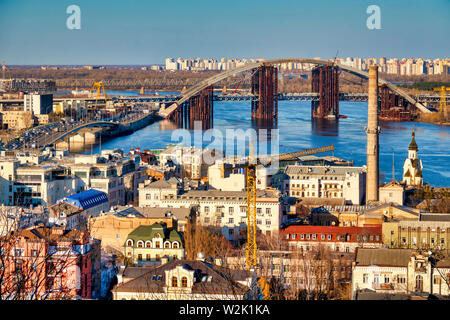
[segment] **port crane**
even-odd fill
[[[94,110],[98,110],[98,100],[103,98],[105,101],[105,106],[107,102],[107,94],[105,90],[104,86],[102,82],[94,82],[94,83],[90,91],[91,97],[94,97],[93,94],[95,93],[95,101]],[[103,91],[103,95],[102,93]]]
[[[246,266],[251,270],[256,270],[257,266],[257,254],[256,231],[256,168],[260,165],[265,165],[267,166],[276,161],[284,161],[294,159],[298,157],[330,151],[334,151],[334,145],[331,145],[294,152],[255,158],[254,152],[253,141],[250,147],[250,153],[248,158],[244,158],[241,162],[229,168],[225,168],[221,170],[224,176],[224,173],[238,169],[244,169],[246,178],[247,206],[247,233],[246,256]]]

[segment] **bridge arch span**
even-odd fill
[[[318,65],[331,65],[333,62],[325,60],[306,58],[282,58],[280,59],[273,59],[252,63],[248,63],[242,66],[216,74],[202,81],[186,90],[181,99],[172,104],[168,108],[164,109],[159,112],[160,116],[167,118],[172,112],[176,110],[178,106],[185,102],[190,98],[196,95],[201,91],[211,85],[213,85],[231,76],[257,68],[264,65],[275,65],[289,63],[306,63]],[[379,78],[379,83],[387,85],[391,91],[404,98],[424,113],[429,113],[432,111],[429,110],[419,102],[395,85],[383,79]],[[336,63],[335,65],[344,71],[357,76],[363,79],[368,79],[368,73],[346,65]]]

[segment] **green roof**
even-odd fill
[[[418,150],[418,146],[415,140],[415,133],[413,129],[412,134],[412,138],[408,148],[410,150],[416,150],[416,151]]]
[[[170,230],[169,240],[172,241],[176,241],[181,242],[181,236],[176,230],[172,230],[171,232]]]
[[[161,238],[165,239],[165,228],[162,224],[158,223],[154,223],[154,224],[149,226],[147,225],[142,225],[138,227],[134,230],[128,235],[128,239],[139,240],[151,240],[155,237],[156,233],[159,233]]]
[[[163,240],[164,241],[168,241],[172,242],[176,241],[180,243],[182,248],[182,238],[180,234],[175,230],[168,230],[164,224],[159,223],[155,223],[151,225],[142,225],[138,227],[128,234],[127,240],[132,238],[133,242],[133,246],[136,247],[137,245],[137,241],[140,240],[145,241],[152,240],[158,233]]]

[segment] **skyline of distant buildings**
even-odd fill
[[[381,72],[399,75],[422,75],[426,74],[433,75],[450,74],[450,58],[426,59],[420,58],[416,59],[412,58],[385,58],[387,57],[373,58],[347,57],[348,58],[327,59],[329,62],[335,60],[337,63],[349,66],[363,71],[367,71],[371,65],[378,64]],[[185,71],[203,71],[210,70],[221,71],[230,70],[248,63],[253,63],[266,60],[267,59],[245,58],[240,59],[234,58],[230,59],[222,58],[218,60],[211,58],[204,59],[200,58],[190,58],[184,59],[180,57],[176,59],[170,58],[165,58],[165,70],[172,71],[182,70]],[[281,65],[281,70],[300,70],[304,69],[309,70],[310,64],[290,62],[285,64]],[[313,59],[320,59],[318,56]]]

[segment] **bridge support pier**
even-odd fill
[[[311,114],[312,118],[333,119],[339,119],[339,84],[338,67],[334,66],[325,65],[323,66],[319,66],[312,69],[312,77],[311,81],[312,87],[312,92],[319,94],[319,101],[312,101],[311,107]]]
[[[278,119],[278,85],[277,87],[278,75],[277,67],[262,65],[257,70],[252,77],[252,94],[257,96],[256,100],[252,100],[251,105],[251,120],[261,120],[271,124]]]
[[[402,97],[397,95],[391,91],[387,85],[384,84],[379,87],[380,103],[380,108],[379,119],[383,120],[406,121],[411,121],[414,115],[408,105],[407,100]]]
[[[179,128],[193,129],[195,121],[202,121],[202,130],[206,130],[212,128],[213,124],[213,86],[209,86],[201,91],[198,95],[192,97],[187,101],[183,103],[173,112],[171,116],[171,120],[175,122]]]

